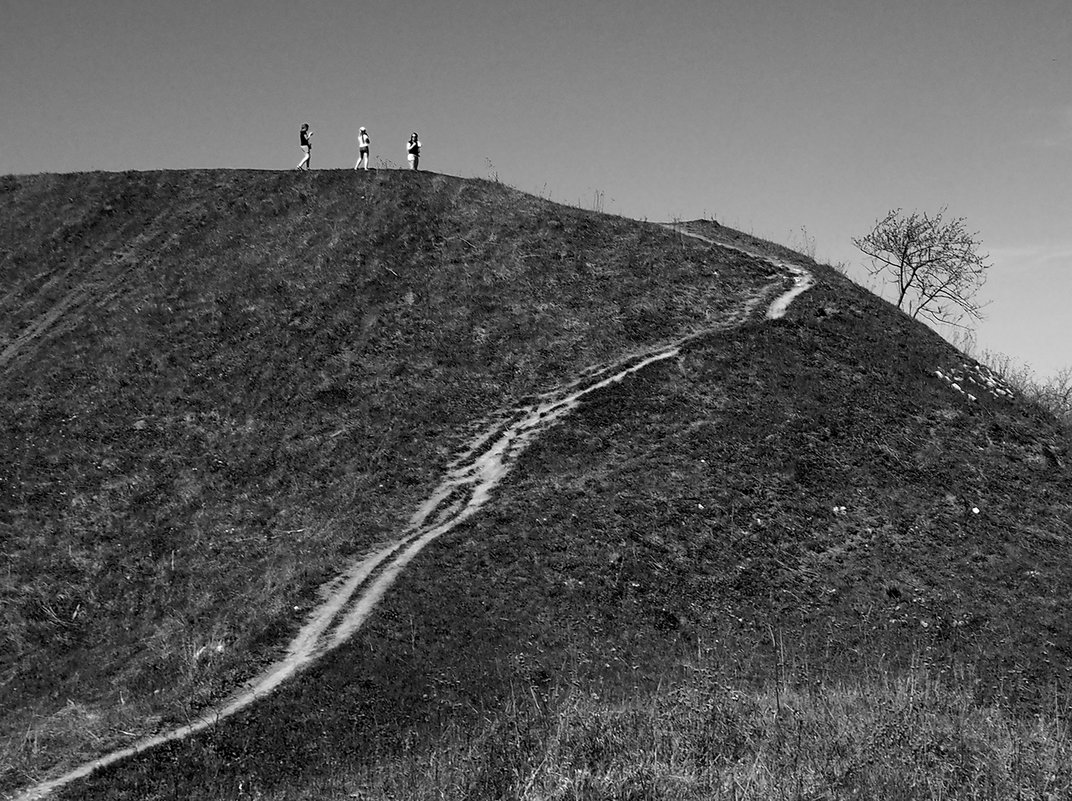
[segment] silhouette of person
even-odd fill
[[[413,132],[411,135],[407,144],[407,158],[411,169],[416,171],[419,167],[419,161],[421,146],[417,132]]]
[[[370,137],[367,132],[365,127],[361,126],[359,130],[358,140],[359,146],[359,156],[354,168],[355,170],[360,169],[368,170],[368,165],[370,142]]]
[[[303,157],[296,168],[297,170],[310,169],[311,155],[311,138],[314,134],[309,128],[309,123],[302,123],[300,131],[300,147],[303,152]]]

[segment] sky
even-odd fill
[[[356,159],[356,128],[364,124],[372,137],[372,165],[401,166],[409,132],[421,133],[423,168],[463,176],[489,177],[560,202],[653,221],[714,217],[724,224],[814,253],[867,283],[863,256],[851,245],[892,208],[934,212],[943,207],[977,233],[993,265],[980,298],[990,304],[975,331],[976,350],[1006,354],[1044,378],[1072,364],[1072,226],[1072,3],[1063,0],[369,0],[5,0],[0,40],[0,174],[202,168],[291,169],[300,158],[296,135],[301,121],[314,129],[313,168],[350,168]]]

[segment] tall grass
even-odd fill
[[[920,666],[899,674],[879,669],[855,680],[833,683],[772,681],[756,686],[727,681],[723,671],[700,667],[671,685],[612,703],[572,689],[550,703],[534,688],[517,688],[502,716],[475,730],[449,730],[440,741],[359,769],[343,769],[298,792],[263,794],[250,787],[250,797],[265,799],[395,799],[514,798],[546,801],[574,799],[730,799],[746,801],[777,799],[950,799],[1068,798],[1072,790],[1072,742],[1064,704],[1032,716],[975,700],[971,671],[945,679]]]
[[[1021,398],[1041,408],[1058,419],[1067,429],[1072,430],[1072,364],[1047,377],[1040,376],[1030,365],[1007,354],[979,347],[974,332],[962,332],[950,338],[951,342],[966,355],[987,366],[999,374]]]

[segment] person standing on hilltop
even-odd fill
[[[411,135],[407,144],[407,156],[410,167],[414,171],[418,170],[421,145],[417,132],[413,132]]]
[[[310,169],[311,155],[311,138],[313,134],[309,127],[309,123],[302,123],[300,131],[300,147],[304,154],[302,159],[296,167],[298,171],[304,170],[308,171]]]
[[[366,130],[362,125],[359,130],[358,140],[359,148],[359,156],[354,169],[361,169],[368,170],[368,165],[370,142],[370,137]]]

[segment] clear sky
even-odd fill
[[[298,162],[297,126],[307,120],[315,131],[313,168],[353,167],[357,126],[366,125],[372,137],[372,162],[404,163],[406,136],[417,129],[423,142],[422,167],[458,175],[491,177],[562,202],[653,220],[713,216],[726,224],[799,247],[812,237],[819,259],[862,264],[851,243],[892,207],[934,211],[943,205],[978,231],[995,264],[982,297],[992,303],[978,329],[978,345],[1023,360],[1044,376],[1072,363],[1072,227],[1072,3],[1065,0],[374,0],[5,0],[0,34],[0,173],[213,167],[290,168]]]

